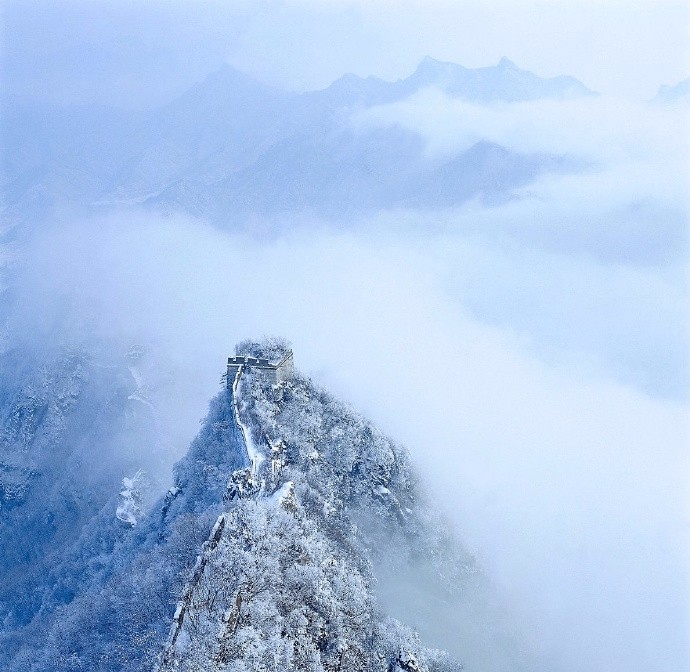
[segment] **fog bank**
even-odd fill
[[[185,382],[183,394],[163,400],[168,417],[201,417],[235,342],[248,335],[279,334],[293,341],[298,366],[359,408],[407,446],[462,537],[523,619],[525,630],[551,669],[670,669],[686,655],[687,635],[687,404],[649,396],[638,388],[621,384],[597,367],[575,367],[556,358],[551,363],[530,353],[516,332],[478,320],[449,283],[447,249],[462,250],[462,269],[498,260],[497,251],[458,238],[440,237],[435,242],[410,235],[297,231],[269,242],[224,233],[184,219],[153,219],[132,212],[61,228],[37,240],[23,284],[23,329],[35,334],[52,329],[46,318],[69,296],[70,314],[101,336],[154,345]],[[197,429],[190,425],[179,433],[179,451]],[[491,278],[484,277],[486,292],[491,293]],[[632,309],[635,295],[623,293]]]

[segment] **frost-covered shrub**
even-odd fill
[[[245,355],[260,358],[266,358],[272,361],[280,361],[291,352],[291,343],[285,339],[278,337],[270,337],[259,341],[248,339],[237,343],[235,347],[235,352],[239,355]]]

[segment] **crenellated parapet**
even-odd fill
[[[242,369],[243,371],[252,370],[259,371],[266,375],[274,385],[284,380],[291,375],[294,370],[293,354],[291,350],[285,354],[281,360],[272,362],[267,358],[262,358],[245,355],[237,355],[228,357],[227,368],[227,386],[231,388],[239,370]]]

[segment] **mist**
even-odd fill
[[[682,126],[686,109],[632,106],[616,124],[613,100],[487,106],[481,109],[426,91],[410,102],[373,109],[353,121],[355,126],[404,124],[425,138],[429,156],[452,152],[482,136],[522,151],[575,151],[590,168],[576,175],[548,176],[532,184],[517,199],[491,207],[476,201],[447,209],[378,211],[351,221],[349,226],[301,215],[229,232],[183,215],[162,217],[134,208],[86,218],[59,218],[34,234],[24,256],[13,320],[15,331],[38,340],[54,338],[57,318],[61,337],[79,339],[84,330],[112,343],[145,345],[161,368],[174,372],[175,383],[156,400],[175,437],[153,476],[163,483],[193,436],[235,343],[248,336],[279,335],[292,340],[298,367],[357,407],[410,450],[428,488],[509,608],[511,620],[544,670],[671,670],[687,657],[688,608],[687,541],[688,414],[687,185],[679,168],[688,157]],[[433,610],[417,627],[462,658],[463,643],[454,640],[450,614],[463,615],[459,604]],[[500,633],[480,633],[469,657],[479,661],[480,643]]]
[[[452,244],[471,280],[472,264],[501,269],[505,252],[447,236],[393,235],[387,231],[346,233],[312,227],[270,240],[228,233],[182,218],[156,219],[132,211],[68,226],[61,225],[35,242],[24,283],[27,331],[40,333],[52,302],[68,295],[74,316],[103,337],[151,345],[160,357],[174,363],[178,394],[164,400],[164,417],[177,418],[175,447],[169,463],[180,456],[197,429],[191,418],[201,418],[235,342],[248,335],[279,334],[292,340],[299,367],[355,405],[409,447],[433,494],[457,527],[457,532],[522,619],[534,646],[550,669],[576,670],[585,664],[611,670],[645,661],[649,669],[666,669],[685,655],[687,511],[684,490],[687,474],[687,403],[650,394],[618,381],[601,366],[577,366],[559,357],[546,361],[527,346],[518,332],[478,320],[449,282],[448,246]],[[640,324],[654,324],[657,301],[639,301],[637,278],[623,273],[613,290],[629,311],[646,310]],[[594,295],[610,281],[606,274],[580,282],[579,291]],[[482,275],[483,293],[501,292],[500,272],[495,279]],[[584,277],[591,270],[587,261],[571,267],[569,279]]]
[[[411,2],[406,13],[389,3],[270,2],[260,6],[243,2],[231,11],[214,4],[202,17],[191,4],[177,3],[162,22],[144,5],[91,10],[74,3],[33,16],[44,3],[10,3],[4,21],[32,39],[14,40],[5,29],[3,75],[13,96],[63,105],[101,104],[139,111],[165,103],[226,60],[270,83],[297,89],[315,89],[348,71],[394,77],[406,75],[426,52],[474,66],[497,61],[509,45],[525,65],[547,75],[573,73],[603,94],[581,98],[484,105],[459,99],[430,86],[397,103],[357,108],[343,123],[354,138],[388,129],[411,134],[424,145],[422,161],[432,165],[486,141],[512,152],[567,159],[569,170],[546,172],[494,201],[477,196],[451,207],[369,206],[337,220],[303,211],[251,216],[230,211],[222,223],[168,209],[165,217],[138,203],[71,203],[27,224],[2,253],[6,308],[2,347],[72,347],[100,353],[106,363],[140,346],[148,354],[142,374],[156,384],[150,399],[166,438],[156,455],[127,455],[128,463],[146,470],[161,495],[170,484],[172,464],[184,455],[221,383],[226,358],[242,339],[276,335],[292,341],[297,367],[361,411],[409,450],[429,492],[506,606],[507,627],[517,629],[538,668],[558,672],[686,669],[690,664],[689,508],[690,378],[688,279],[689,154],[688,103],[649,102],[658,86],[687,76],[681,3],[668,2],[647,22],[649,2],[628,10],[576,2],[507,9],[497,27],[479,4],[461,10],[442,1],[435,16]],[[500,641],[500,632],[480,632],[472,643],[455,640],[452,617],[468,618],[463,606],[438,602],[413,624],[437,644],[481,667],[481,649]],[[581,31],[558,40],[528,39],[513,24],[551,35],[584,6],[590,10],[578,25],[592,28],[592,44],[611,43],[608,50],[582,49]],[[396,593],[420,579],[412,572],[384,584],[380,596],[393,612],[405,609]],[[171,34],[185,46],[170,49]]]

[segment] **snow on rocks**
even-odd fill
[[[239,408],[239,402],[242,392],[242,375],[245,367],[241,366],[238,370],[232,387],[233,393],[233,404],[235,420],[241,431],[251,465],[251,474],[253,479],[256,480],[258,475],[261,464],[266,458],[254,443],[252,437],[250,429],[241,419]]]
[[[124,477],[122,480],[123,489],[120,493],[121,500],[116,510],[116,517],[120,520],[134,527],[137,523],[138,518],[141,516],[142,492],[142,488],[144,481],[144,472],[140,470],[131,478]]]

